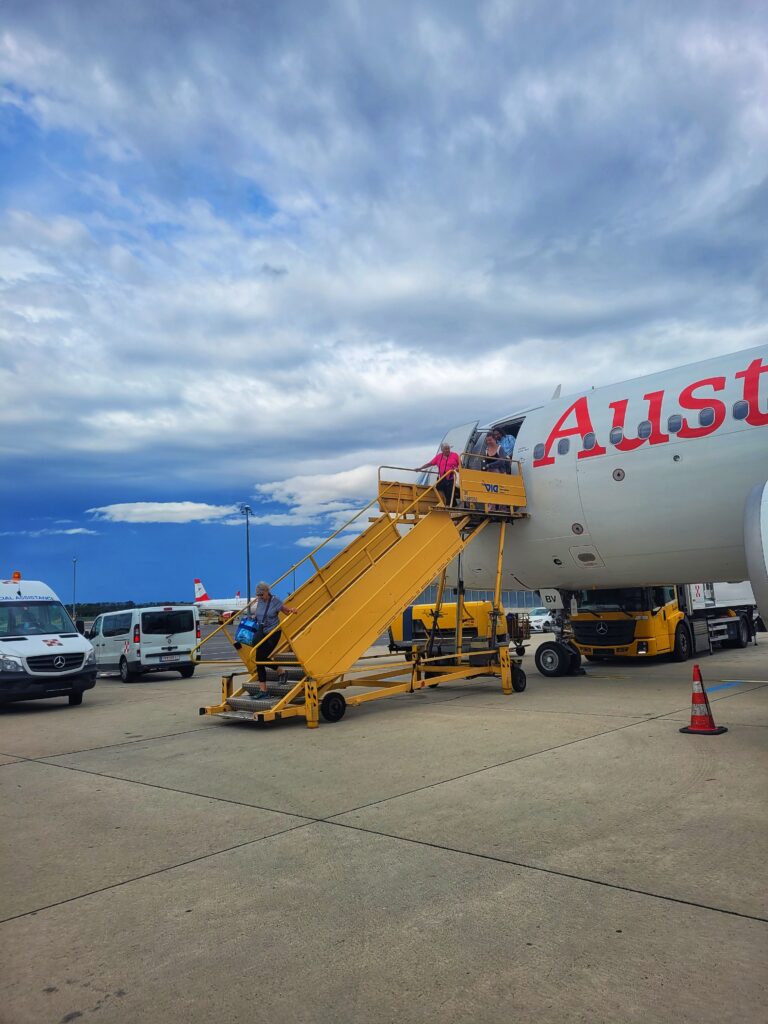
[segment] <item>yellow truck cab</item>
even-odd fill
[[[574,642],[583,656],[592,661],[618,657],[651,657],[669,655],[683,662],[694,653],[710,652],[715,644],[745,647],[754,634],[756,610],[753,594],[748,583],[732,584],[701,583],[697,584],[586,590],[576,591],[576,610],[570,617]]]
[[[390,652],[404,652],[408,658],[414,649],[424,650],[433,628],[433,604],[410,605],[389,627]],[[462,604],[462,638],[468,644],[479,640],[490,641],[493,631],[493,601],[469,601]],[[456,634],[457,616],[457,603],[443,603],[440,609],[435,636],[435,654],[452,653]],[[498,618],[496,629],[496,639],[499,643],[506,642],[506,622],[503,615]]]

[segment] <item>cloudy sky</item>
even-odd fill
[[[77,557],[80,599],[187,599],[195,575],[218,597],[244,587],[244,530],[237,503],[253,505],[253,577],[274,578],[371,494],[377,463],[422,463],[448,427],[474,418],[489,419],[548,397],[559,382],[566,392],[760,343],[765,339],[768,193],[768,16],[763,4],[742,0],[623,3],[519,0],[338,1],[106,0],[1,0],[0,10],[0,576],[14,570],[49,581],[70,601],[73,557]]]

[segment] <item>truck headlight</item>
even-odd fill
[[[0,673],[18,673],[24,671],[22,660],[21,658],[5,654],[0,654]]]
[[[83,667],[87,667],[96,663],[95,649],[94,651],[93,647],[88,653],[83,664]]]

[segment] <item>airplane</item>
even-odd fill
[[[204,612],[221,613],[223,612],[230,613],[242,610],[247,604],[247,599],[240,597],[240,591],[237,591],[236,597],[227,599],[213,599],[209,597],[200,579],[196,578],[194,581],[195,599],[194,603]]]
[[[556,394],[550,402],[518,412],[480,428],[478,421],[452,429],[445,438],[457,452],[483,452],[486,431],[496,427],[516,437],[513,458],[519,460],[527,496],[529,518],[516,521],[505,542],[502,588],[559,591],[567,612],[569,593],[583,588],[663,585],[701,580],[750,581],[764,622],[768,620],[768,345],[762,346],[567,396]],[[497,563],[498,525],[490,525],[460,556],[465,587],[492,590]],[[559,675],[570,655],[560,651]],[[457,571],[454,563],[448,579],[455,584]]]

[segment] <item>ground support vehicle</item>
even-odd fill
[[[458,621],[457,612],[460,605],[462,610],[461,630],[464,650],[474,646],[487,646],[489,641],[502,643],[508,640],[504,617],[496,611],[493,601],[474,601],[466,602],[462,600],[433,604],[410,605],[394,621],[389,628],[389,651],[404,653],[407,660],[411,659],[413,652],[419,651],[423,654],[429,649],[429,655],[453,654],[458,649],[457,640]]]
[[[380,468],[378,497],[353,517],[353,523],[378,503],[380,512],[366,529],[322,567],[316,558],[347,526],[341,528],[297,565],[309,562],[315,573],[286,600],[297,613],[285,616],[280,623],[281,637],[269,660],[258,662],[258,647],[236,649],[245,667],[246,679],[237,681],[235,672],[223,676],[220,702],[200,709],[200,714],[247,721],[264,722],[290,717],[303,717],[308,727],[318,726],[320,715],[327,721],[339,721],[348,706],[444,683],[485,677],[499,679],[503,693],[521,692],[527,684],[520,658],[511,655],[506,642],[480,637],[477,648],[464,649],[461,587],[456,615],[456,639],[454,652],[437,654],[413,649],[410,662],[390,655],[363,657],[375,641],[434,579],[440,576],[435,624],[439,623],[447,567],[492,521],[499,524],[495,597],[494,602],[496,621],[504,617],[500,602],[502,561],[505,537],[516,521],[527,517],[525,490],[518,462],[515,473],[505,475],[461,468],[459,481],[464,507],[446,506],[434,483],[430,485],[383,479],[382,471],[413,472],[392,467]],[[258,665],[268,668],[268,692],[262,696],[257,683]],[[353,687],[368,690],[345,697],[341,691]],[[230,624],[220,626],[235,646]],[[298,566],[292,566],[273,586],[290,576]]]
[[[90,642],[79,633],[57,596],[47,585],[39,581],[22,580],[16,572],[12,579],[0,581],[0,703],[63,696],[67,697],[70,705],[81,705],[83,693],[95,685],[97,671],[94,650]]]
[[[569,617],[574,643],[582,655],[592,661],[613,658],[668,655],[682,662],[694,654],[711,653],[716,646],[745,647],[755,635],[757,611],[750,584],[744,583],[706,583],[610,589],[583,590],[575,592],[576,612]]]
[[[198,610],[193,606],[160,606],[145,608],[136,608],[107,613],[97,617],[88,634],[96,653],[96,661],[99,672],[119,671],[122,680],[126,683],[146,673],[162,671],[178,671],[183,678],[190,678],[194,673],[196,662],[191,653],[201,638]]]

